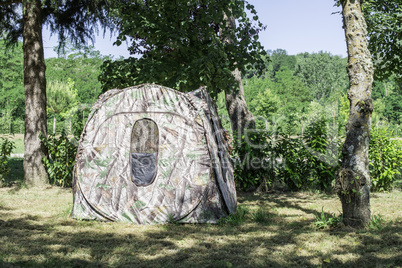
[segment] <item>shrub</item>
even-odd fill
[[[369,227],[371,230],[379,230],[383,229],[385,221],[382,216],[383,215],[379,214],[377,215],[373,215],[371,218],[370,224]]]
[[[259,223],[264,224],[269,222],[272,218],[276,216],[275,214],[271,213],[270,213],[265,209],[261,207],[259,207],[256,211],[252,213],[251,217],[253,221]]]
[[[238,226],[244,223],[248,214],[249,214],[249,210],[247,207],[243,206],[239,206],[237,209],[236,214],[231,214],[225,217],[220,219],[219,224],[223,225],[225,224],[229,224],[233,226]]]
[[[337,217],[333,214],[329,214],[324,212],[323,208],[322,206],[322,211],[321,213],[316,215],[316,218],[314,223],[317,229],[324,229],[330,227],[332,228],[339,227],[342,222],[342,215],[337,216]]]
[[[312,121],[307,127],[305,134],[305,140],[299,137],[291,137],[289,129],[278,128],[274,134],[267,131],[255,131],[250,133],[247,137],[242,139],[241,145],[235,148],[235,153],[234,157],[238,160],[235,166],[235,178],[237,186],[242,190],[248,190],[255,189],[262,185],[266,189],[270,188],[277,178],[284,182],[291,191],[314,189],[325,191],[330,190],[335,179],[337,170],[340,163],[341,145],[341,139],[337,135],[338,130],[334,128],[330,128],[327,120],[322,116],[317,119]]]
[[[0,184],[4,183],[5,178],[8,174],[10,170],[10,168],[8,164],[8,160],[10,156],[12,151],[15,147],[14,143],[5,138],[0,138]]]
[[[311,187],[324,191],[329,191],[336,177],[338,169],[340,165],[341,148],[341,139],[337,135],[338,129],[334,127],[331,127],[328,121],[324,116],[321,116],[309,124],[306,129],[305,134],[305,149],[308,151],[307,156],[307,165],[310,171],[309,178],[309,183]]]
[[[282,160],[282,165],[277,167],[276,172],[281,179],[293,191],[300,190],[317,189],[323,191],[327,191],[331,189],[336,176],[336,172],[340,163],[341,145],[341,139],[337,135],[337,129],[329,127],[328,121],[324,116],[320,116],[308,125],[304,134],[305,138],[304,140],[298,137],[292,137],[285,133],[280,133],[278,139],[279,141],[276,147],[276,153]]]
[[[272,164],[275,159],[275,146],[268,132],[255,132],[251,131],[246,137],[244,136],[239,146],[235,146],[233,156],[236,160],[234,167],[234,177],[238,188],[245,191],[255,189],[263,183],[265,188],[269,188],[274,180],[274,165]]]
[[[48,156],[42,159],[45,167],[49,175],[49,182],[52,184],[64,187],[68,187],[72,186],[72,179],[74,163],[77,150],[77,146],[72,142],[68,138],[64,130],[58,138],[54,135],[49,135],[48,138],[40,137],[42,142],[48,151]]]
[[[402,147],[398,141],[391,139],[392,133],[387,127],[383,126],[373,128],[371,132],[371,137],[369,151],[369,164],[372,186],[372,191],[386,191],[391,190],[392,185],[397,176],[401,174],[402,158]]]
[[[278,176],[288,187],[291,191],[295,191],[308,188],[308,183],[310,171],[307,160],[308,156],[308,152],[303,145],[303,141],[299,138],[292,138],[284,133],[282,136],[278,138],[277,151],[277,155],[282,159],[282,163],[276,167],[276,171]]]

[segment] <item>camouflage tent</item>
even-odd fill
[[[161,223],[175,221],[190,223],[203,222],[215,222],[221,217],[230,213],[235,213],[237,205],[232,166],[230,162],[227,145],[218,116],[210,97],[203,88],[186,94],[158,85],[145,84],[124,89],[111,90],[102,95],[94,105],[86,125],[81,136],[75,163],[73,183],[74,199],[72,217],[79,219],[92,219],[110,221],[125,221],[141,224]]]

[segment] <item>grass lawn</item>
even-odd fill
[[[112,223],[74,220],[69,218],[72,205],[72,190],[55,187],[29,190],[15,186],[0,188],[0,267],[42,267],[185,267],[341,267],[402,267],[402,192],[396,191],[391,193],[371,194],[372,215],[381,215],[384,222],[378,221],[376,226],[360,231],[349,230],[344,227],[318,230],[314,224],[316,215],[323,210],[339,216],[342,207],[336,195],[294,193],[240,194],[238,201],[242,211],[247,211],[244,222],[238,225],[228,223],[219,225],[197,224],[174,224],[143,226],[121,223]],[[261,215],[258,221],[256,215]]]
[[[239,208],[246,216],[240,220],[218,225],[200,224],[174,224],[143,226],[121,223],[114,223],[73,220],[69,218],[72,205],[72,190],[54,187],[44,189],[24,189],[23,182],[22,158],[13,158],[9,159],[11,171],[5,182],[6,187],[0,188],[0,267],[289,267],[402,267],[402,183],[401,176],[395,184],[396,190],[390,193],[371,193],[371,210],[374,221],[372,227],[359,231],[348,229],[344,227],[317,229],[316,218],[323,210],[327,215],[338,216],[341,212],[341,204],[336,195],[305,193],[289,193],[277,192],[262,194],[250,194],[240,193],[238,198]]]

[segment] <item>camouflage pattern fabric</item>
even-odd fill
[[[236,193],[234,188],[233,171],[229,161],[225,141],[221,136],[221,126],[212,102],[204,88],[188,95],[168,88],[156,85],[145,84],[120,90],[111,90],[102,95],[94,105],[80,139],[74,170],[73,186],[74,198],[72,217],[79,219],[92,219],[108,221],[125,221],[141,224],[161,223],[175,221],[190,223],[203,222],[215,222],[228,212],[234,213],[236,208]],[[132,156],[152,155],[156,162],[155,175],[146,179],[151,184],[140,184],[134,177]],[[135,124],[145,119],[157,125],[149,132],[147,127],[134,129]],[[221,166],[229,163],[227,167]],[[152,149],[147,150],[144,146]]]
[[[216,178],[219,184],[219,187],[224,199],[226,206],[231,214],[235,214],[237,209],[237,199],[234,181],[232,164],[230,160],[228,145],[224,136],[224,130],[222,126],[216,109],[214,103],[204,88],[202,88],[188,94],[194,106],[204,111],[205,115],[203,118],[204,122],[204,127],[206,130],[206,135],[212,162]]]

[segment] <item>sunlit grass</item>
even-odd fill
[[[371,201],[373,215],[381,214],[381,228],[370,228],[360,231],[350,230],[344,227],[318,230],[314,223],[317,214],[321,213],[323,207],[326,213],[338,215],[341,211],[341,205],[336,195],[321,195],[309,193],[239,194],[239,219],[216,225],[204,224],[173,224],[142,226],[123,223],[115,223],[73,220],[69,218],[72,204],[72,190],[53,187],[46,189],[0,188],[0,266],[28,266],[69,267],[73,266],[132,267],[251,267],[284,266],[307,267],[315,266],[336,267],[369,267],[374,264],[380,267],[399,267],[402,262],[402,216],[402,192],[373,194]]]

